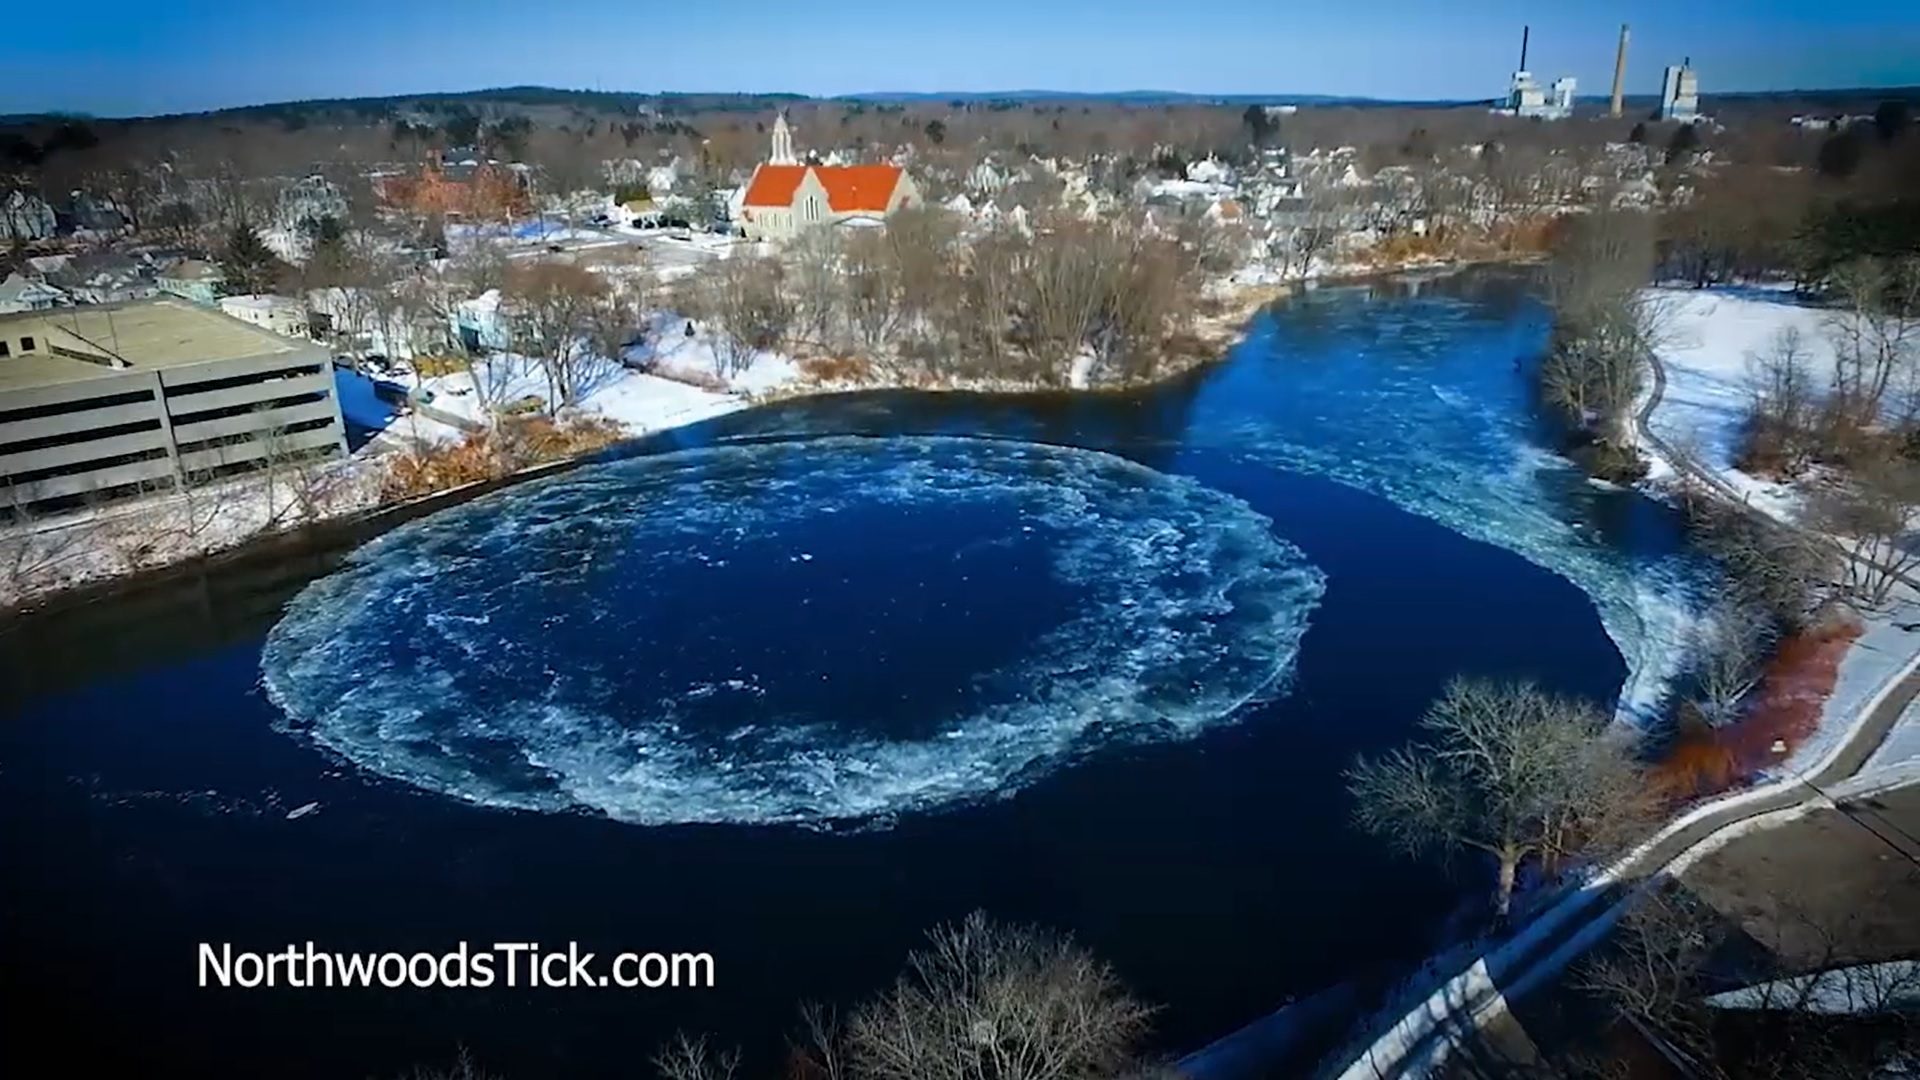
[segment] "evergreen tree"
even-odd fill
[[[1818,153],[1818,170],[1822,175],[1840,179],[1851,177],[1858,169],[1866,150],[1862,136],[1856,128],[1850,126],[1844,130],[1830,135],[1822,144]]]
[[[1268,145],[1278,134],[1279,125],[1269,114],[1264,106],[1257,104],[1250,104],[1242,114],[1242,124],[1246,128],[1251,142],[1256,148]]]
[[[264,243],[255,227],[242,223],[233,230],[220,260],[224,272],[223,289],[230,294],[255,294],[273,292],[280,274],[281,262]]]
[[[1701,142],[1699,134],[1694,124],[1684,124],[1675,130],[1666,150],[1666,160],[1668,164],[1681,164],[1699,150]]]
[[[1885,142],[1891,142],[1905,133],[1912,123],[1910,108],[1904,100],[1887,100],[1880,104],[1873,115],[1873,122],[1881,140]]]

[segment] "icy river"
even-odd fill
[[[1167,1047],[1194,1045],[1316,987],[1390,969],[1426,951],[1472,901],[1465,881],[1397,860],[1349,828],[1340,772],[1355,752],[1398,743],[1451,674],[1519,675],[1612,703],[1633,723],[1667,686],[1702,575],[1667,511],[1636,494],[1589,483],[1547,449],[1526,386],[1546,325],[1521,276],[1491,272],[1315,291],[1276,307],[1223,364],[1132,396],[858,395],[761,408],[653,438],[593,464],[412,521],[374,537],[343,535],[0,627],[6,718],[0,730],[0,1000],[26,1042],[83,1021],[91,1038],[60,1048],[69,1062],[215,1075],[384,1076],[451,1059],[461,1045],[501,1075],[631,1076],[650,1047],[677,1029],[708,1031],[771,1057],[802,1000],[848,1001],[885,983],[926,926],[976,910],[1071,930],[1154,1002]],[[194,988],[196,944],[440,952],[465,939],[712,953],[720,985],[711,991],[219,991]]]

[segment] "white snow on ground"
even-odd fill
[[[376,431],[375,442],[411,440],[445,444],[459,442],[467,434],[463,429],[433,418],[417,410],[400,407],[376,393],[376,380],[367,374],[335,366],[335,384],[343,415],[349,425]],[[405,393],[406,387],[396,383],[389,385],[388,395]]]
[[[718,392],[622,367],[613,367],[587,390],[577,408],[582,413],[597,414],[625,425],[636,435],[679,424],[695,422],[744,407],[746,402],[739,394]],[[498,401],[509,403],[528,397],[546,398],[550,391],[538,362],[515,353],[499,353],[474,363],[482,381],[494,389]],[[464,371],[422,380],[422,389],[430,407],[478,423],[485,421],[485,406],[470,374]]]
[[[1901,766],[1920,765],[1920,698],[1916,698],[1903,713],[1880,747],[1870,758],[1863,772],[1880,770]]]
[[[663,373],[704,383],[710,380],[722,380],[734,393],[760,394],[801,379],[801,372],[792,357],[773,351],[757,351],[743,369],[721,377],[717,342],[706,327],[695,323],[693,335],[686,333],[690,321],[676,314],[662,312],[650,318],[644,342],[629,349],[626,355],[630,362],[653,365]]]
[[[1651,418],[1652,431],[1684,450],[1690,447],[1700,460],[1752,504],[1775,517],[1791,518],[1799,502],[1790,487],[1743,473],[1732,466],[1740,448],[1749,398],[1750,358],[1768,350],[1782,329],[1797,328],[1816,384],[1825,387],[1831,380],[1835,355],[1826,334],[1826,311],[1801,303],[1785,288],[1662,288],[1649,290],[1664,314],[1663,341],[1658,351],[1669,377],[1665,396]],[[1656,476],[1672,474],[1671,462],[1657,461]]]
[[[1752,505],[1773,517],[1791,521],[1800,502],[1792,488],[1745,474],[1732,466],[1740,448],[1749,397],[1750,357],[1768,350],[1782,329],[1798,329],[1816,385],[1826,386],[1833,376],[1834,356],[1823,310],[1803,303],[1784,288],[1651,289],[1662,311],[1664,340],[1658,351],[1668,375],[1667,391],[1649,421],[1653,432],[1697,455],[1699,463],[1719,476]],[[1769,772],[1773,775],[1796,772],[1819,760],[1846,730],[1853,715],[1920,650],[1920,630],[1904,631],[1899,626],[1920,623],[1920,598],[1904,587],[1897,590],[1890,610],[1867,619],[1865,631],[1843,657],[1834,691],[1824,704],[1819,729]],[[1920,709],[1910,707],[1869,764],[1870,769],[1920,756]],[[1670,462],[1657,461],[1656,475],[1672,475]]]
[[[1920,596],[1903,586],[1898,589],[1889,610],[1865,620],[1865,630],[1842,658],[1834,690],[1824,703],[1818,729],[1782,761],[1766,772],[1770,777],[1799,772],[1819,761],[1850,727],[1852,718],[1871,701],[1875,694],[1909,662],[1920,647],[1920,629],[1909,632],[1899,626],[1920,623]],[[1920,726],[1916,726],[1915,710],[1911,707],[1888,737],[1889,744],[1896,739],[1910,740],[1915,749],[1920,749]]]
[[[737,395],[716,393],[673,380],[636,372],[627,372],[624,377],[598,390],[588,400],[586,407],[623,424],[635,435],[704,420],[746,407],[747,401]]]
[[[224,550],[266,533],[376,505],[382,472],[364,457],[351,457],[304,470],[288,468],[258,472],[176,493],[120,502],[0,528],[0,604],[2,608],[35,594],[151,569]]]

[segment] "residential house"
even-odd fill
[[[498,289],[492,289],[470,300],[464,301],[455,307],[452,318],[453,337],[469,354],[508,350],[510,344],[507,325],[501,314],[501,295]]]
[[[15,271],[0,283],[0,314],[9,314],[47,310],[68,302],[67,295],[60,290],[37,280],[29,278]]]
[[[49,239],[55,235],[57,228],[57,217],[52,207],[43,199],[24,191],[14,190],[0,197],[0,240],[12,242],[28,242]]]
[[[291,234],[303,233],[320,221],[330,219],[343,222],[348,218],[350,208],[347,199],[335,185],[322,175],[309,175],[287,186],[277,198],[272,224],[274,229]]]
[[[207,307],[217,307],[220,287],[225,275],[219,266],[202,260],[189,258],[180,260],[159,273],[155,279],[155,286],[160,292],[170,294]]]
[[[116,303],[152,298],[157,292],[145,265],[122,253],[111,251],[100,251],[72,255],[59,269],[47,274],[47,282],[67,292],[77,303],[97,304]]]
[[[288,297],[266,294],[245,294],[220,298],[218,305],[222,312],[236,319],[286,337],[305,338],[309,336],[309,318],[304,304]]]
[[[385,174],[372,177],[376,196],[388,206],[416,213],[456,219],[504,220],[524,213],[531,208],[529,172],[524,165],[472,160],[444,163],[438,158],[430,158],[417,176]]]

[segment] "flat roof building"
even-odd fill
[[[167,298],[116,305],[70,308],[0,317],[0,504],[23,505],[135,493],[153,488],[174,488],[292,456],[345,452],[345,437],[328,353],[315,343],[289,339],[182,300]]]

